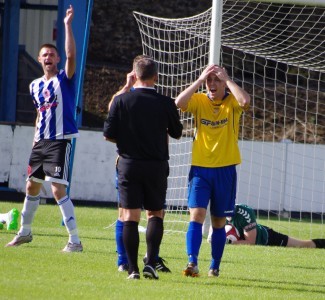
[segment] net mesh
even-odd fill
[[[223,5],[220,64],[226,68],[231,78],[251,95],[251,109],[242,116],[239,141],[243,162],[237,167],[238,177],[237,202],[248,204],[270,219],[287,220],[286,225],[279,221],[281,228],[274,228],[290,234],[290,221],[308,220],[311,234],[314,222],[323,224],[325,205],[325,58],[325,8],[308,6],[261,2],[231,1],[224,1]],[[199,76],[208,63],[210,44],[211,9],[192,17],[177,19],[165,19],[133,12],[139,27],[143,46],[143,53],[152,56],[159,64],[159,80],[157,87],[160,92],[174,98]],[[170,140],[170,175],[167,195],[166,232],[186,232],[188,219],[187,202],[187,179],[191,158],[192,139],[195,125],[191,115],[180,112],[184,128],[181,140]]]

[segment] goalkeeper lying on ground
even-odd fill
[[[227,222],[235,226],[239,232],[240,236],[240,240],[234,241],[227,239],[226,243],[229,243],[239,245],[253,245],[276,246],[289,247],[312,248],[325,248],[325,239],[300,240],[281,233],[275,231],[271,228],[257,223],[256,217],[255,213],[253,209],[247,205],[243,204],[236,204],[234,217],[230,218],[227,218]]]

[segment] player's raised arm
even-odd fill
[[[186,110],[187,108],[188,103],[192,95],[199,89],[202,84],[204,84],[209,74],[213,72],[214,72],[215,65],[209,65],[202,73],[198,79],[182,92],[178,96],[175,101],[176,105],[183,110]]]
[[[113,95],[108,105],[108,111],[109,111],[112,104],[113,100],[115,97],[116,96],[124,93],[129,92],[135,83],[136,82],[136,78],[134,70],[127,74],[127,80],[125,85],[117,92]]]
[[[74,11],[72,5],[66,10],[66,15],[64,19],[65,29],[65,46],[66,58],[65,71],[67,75],[68,78],[70,78],[74,75],[76,67],[76,48],[75,41],[72,29],[72,23],[74,15]]]
[[[249,109],[250,99],[250,95],[243,89],[237,85],[234,81],[230,79],[225,69],[219,66],[215,66],[215,72],[217,76],[220,80],[225,82],[226,85],[230,91],[234,96],[238,102],[241,107],[245,110]]]

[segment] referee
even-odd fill
[[[158,70],[156,62],[148,56],[140,55],[133,60],[133,71],[135,78],[134,91],[118,95],[114,98],[110,107],[109,114],[104,124],[104,135],[105,139],[117,144],[119,159],[117,166],[119,196],[124,218],[123,239],[129,263],[128,279],[140,279],[138,263],[139,234],[138,229],[142,208],[147,209],[148,221],[146,233],[147,253],[147,260],[143,270],[143,276],[147,278],[158,279],[158,275],[155,269],[156,260],[163,235],[163,223],[164,209],[167,187],[167,178],[169,174],[169,165],[168,136],[177,139],[181,137],[183,129],[176,106],[172,98],[158,94],[154,87],[158,77]]]

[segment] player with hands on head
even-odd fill
[[[176,99],[176,104],[182,111],[192,113],[196,123],[196,130],[193,138],[192,159],[188,182],[188,205],[190,212],[190,220],[186,237],[186,246],[188,257],[187,267],[183,271],[183,275],[195,277],[199,275],[198,262],[199,251],[202,241],[202,226],[206,216],[207,208],[210,201],[211,222],[213,229],[211,248],[212,248],[212,258],[208,276],[217,278],[218,274],[226,240],[225,226],[226,216],[233,216],[236,193],[236,186],[237,180],[236,165],[241,163],[241,158],[238,143],[239,121],[242,113],[249,108],[250,98],[249,94],[236,84],[228,75],[224,67],[216,65],[209,65],[203,71],[197,80],[182,92]],[[197,91],[205,83],[206,93],[198,93]]]
[[[273,229],[266,226],[262,225],[257,222],[256,215],[253,209],[249,206],[245,204],[235,204],[235,214],[231,217],[227,218],[227,223],[231,224],[236,227],[239,233],[241,239],[234,241],[227,239],[226,243],[237,245],[252,245],[275,246],[287,247],[310,248],[325,248],[325,239],[319,239],[303,240],[297,239],[287,235],[274,231]]]
[[[117,165],[119,156],[116,160],[116,188],[117,192],[118,212],[118,217],[115,224],[115,231],[116,251],[118,256],[117,258],[118,272],[128,271],[129,267],[127,256],[123,241],[123,229],[124,225],[123,214],[123,209],[120,204],[119,197],[118,188]],[[117,92],[113,95],[108,105],[108,113],[110,110],[110,108],[116,96],[129,92],[133,90],[133,86],[136,82],[135,71],[133,70],[127,74],[126,84]],[[105,136],[104,139],[109,140],[105,138]]]
[[[64,20],[65,32],[65,48],[66,60],[64,69],[59,70],[58,65],[60,58],[57,48],[51,44],[43,44],[40,48],[38,60],[43,69],[44,75],[30,83],[30,93],[37,111],[35,131],[32,150],[29,161],[25,200],[21,216],[21,227],[14,239],[5,246],[9,247],[31,242],[33,238],[31,228],[32,223],[40,202],[40,191],[44,181],[50,182],[52,193],[60,209],[70,239],[62,252],[79,252],[84,250],[79,238],[73,204],[66,189],[69,184],[69,165],[71,150],[71,139],[79,136],[78,130],[74,115],[75,111],[75,93],[76,47],[72,27],[74,8],[70,5],[66,12]]]
[[[140,220],[142,207],[147,211],[148,221],[146,233],[147,257],[143,271],[144,278],[159,279],[155,266],[163,234],[163,222],[167,188],[167,180],[169,173],[169,155],[167,135],[179,139],[182,133],[182,126],[176,106],[172,98],[157,93],[154,86],[158,78],[158,66],[153,59],[145,55],[140,55],[134,59],[133,66],[136,78],[133,92],[126,92],[114,97],[109,109],[109,113],[104,125],[104,138],[116,144],[119,157],[117,164],[119,201],[122,208],[123,226],[123,242],[126,252],[129,266],[128,273],[128,279],[140,279],[138,263],[139,237],[138,225]],[[126,89],[130,88],[129,84]]]

